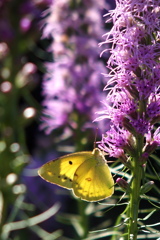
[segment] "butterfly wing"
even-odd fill
[[[99,160],[93,153],[91,158],[87,160],[78,167],[74,175],[73,182],[73,190],[75,195],[80,198],[87,201],[98,201],[106,198],[112,195],[114,191],[114,182],[109,168],[103,156],[98,156]]]
[[[79,152],[75,153],[69,154],[51,161],[45,164],[39,169],[38,174],[45,180],[54,184],[56,184],[62,187],[70,189],[72,188],[74,174],[78,167],[89,158],[92,156],[92,152]]]

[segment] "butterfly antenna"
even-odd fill
[[[95,133],[94,146],[93,146],[95,150],[96,147],[96,142],[98,130],[98,129],[97,127]]]

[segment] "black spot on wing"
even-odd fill
[[[59,175],[58,174],[58,178],[61,179],[63,180],[61,181],[67,181],[67,180],[71,182],[72,182],[72,179],[68,178],[67,176],[61,175],[63,176]]]
[[[72,165],[74,163],[71,161],[69,161],[69,164]]]

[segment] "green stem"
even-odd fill
[[[140,199],[140,191],[141,183],[142,173],[142,169],[140,165],[138,163],[137,158],[135,161],[134,174],[132,183],[131,188],[130,200],[129,215],[129,219],[128,240],[136,240],[137,238],[138,229],[137,224],[138,214]]]
[[[140,199],[140,192],[142,176],[142,166],[140,165],[139,158],[141,156],[143,143],[143,138],[142,136],[138,136],[137,139],[137,145],[136,149],[137,149],[135,156],[133,159],[132,179],[131,187],[130,200],[128,214],[129,219],[128,232],[128,240],[135,240],[137,239],[138,229],[137,220],[138,222],[138,215]]]

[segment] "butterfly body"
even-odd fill
[[[72,189],[74,194],[78,197],[84,200],[89,201],[98,201],[108,197],[112,195],[114,191],[114,182],[108,166],[103,154],[97,147],[92,152],[88,151],[89,152],[79,152],[66,155],[55,160],[53,160],[45,164],[40,168],[38,172],[41,177],[45,180],[52,183],[68,189]]]

